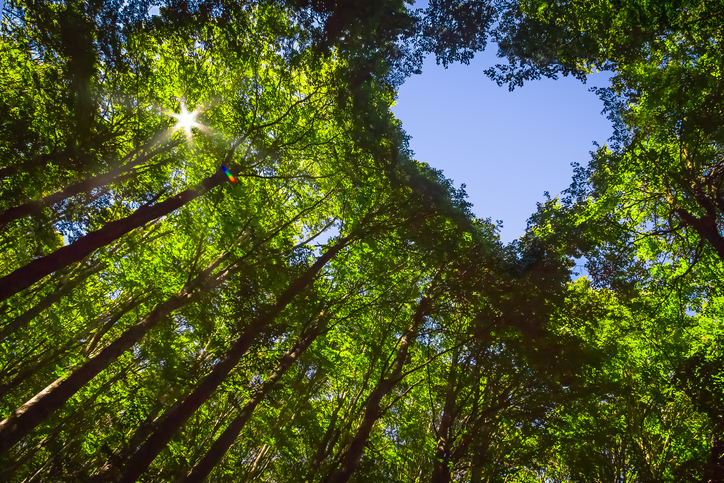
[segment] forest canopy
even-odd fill
[[[605,0],[431,0],[423,9],[402,0],[147,0],[41,1],[9,0],[2,6],[0,60],[0,480],[10,482],[487,482],[724,482],[724,355],[722,348],[724,233],[724,4],[721,0],[637,1]],[[435,168],[436,160],[415,160],[402,125],[390,110],[405,79],[420,73],[426,55],[445,65],[468,62],[489,44],[497,46],[500,63],[479,80],[515,89],[545,77],[611,72],[611,86],[596,90],[614,127],[614,136],[578,164],[570,188],[536,207],[524,236],[506,246],[494,222],[473,216],[465,192]],[[577,278],[572,269],[583,258],[589,275]]]

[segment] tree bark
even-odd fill
[[[42,481],[42,474],[45,473],[48,468],[56,462],[69,447],[69,446],[75,442],[77,436],[70,437],[68,440],[59,451],[54,452],[33,475],[33,476],[28,479],[24,479],[23,483],[33,483],[37,481]],[[51,477],[47,479],[53,481],[52,475],[45,475]]]
[[[143,164],[155,156],[174,147],[179,145],[181,141],[175,141],[163,147],[138,156],[135,160],[124,165],[112,169],[106,173],[94,177],[88,178],[74,185],[69,186],[57,192],[44,197],[39,200],[31,200],[17,206],[8,209],[0,214],[0,226],[26,216],[34,215],[40,212],[45,208],[61,202],[71,197],[84,193],[89,193],[94,189],[123,180],[133,174],[125,175],[130,171],[137,166]]]
[[[28,366],[34,366],[46,353],[58,353],[59,349],[57,348],[52,344],[47,344],[48,341],[57,335],[56,333],[47,333],[45,338],[42,339],[37,343],[21,354],[20,351],[16,351],[16,356],[15,367],[6,369],[5,366],[0,373],[0,380],[4,381],[10,377],[26,370]],[[72,335],[69,341],[71,345],[89,334],[104,320],[110,317],[107,313],[102,316],[98,317],[76,333]],[[47,347],[41,349],[42,345]],[[67,344],[63,346],[71,347]],[[124,304],[120,302],[119,306]]]
[[[346,483],[354,472],[363,453],[374,425],[381,415],[380,405],[383,398],[389,393],[402,377],[402,371],[407,355],[410,344],[415,340],[420,324],[430,308],[431,302],[429,298],[423,297],[419,304],[413,319],[413,323],[406,333],[402,337],[392,371],[388,377],[380,381],[370,394],[363,419],[347,451],[343,457],[340,468],[333,473],[327,483]]]
[[[265,443],[262,447],[259,453],[255,459],[250,470],[245,476],[243,483],[247,483],[251,481],[256,472],[263,457],[265,456],[269,449],[269,445]]]
[[[41,300],[34,306],[22,314],[17,317],[11,322],[0,329],[0,341],[6,340],[6,338],[24,327],[44,311],[53,305],[66,295],[73,291],[74,289],[92,275],[102,270],[103,266],[102,264],[95,267],[85,269],[73,279],[54,290]]]
[[[703,481],[707,483],[720,483],[724,482],[724,439],[720,434],[715,434],[713,438],[712,446],[710,454],[705,468],[705,472]]]
[[[152,329],[162,321],[165,316],[194,301],[205,291],[218,285],[226,279],[230,272],[228,271],[210,280],[207,278],[216,266],[218,260],[201,273],[190,286],[185,287],[176,295],[157,305],[144,319],[127,330],[98,354],[72,373],[67,379],[59,378],[18,409],[11,415],[0,423],[0,455],[8,450],[65,403],[79,390],[139,341]]]
[[[0,399],[14,389],[27,379],[33,376],[40,370],[55,362],[63,356],[77,341],[85,336],[93,330],[92,324],[85,329],[76,334],[72,339],[58,348],[50,355],[43,358],[36,362],[28,364],[30,367],[26,366],[25,370],[16,376],[9,382],[0,384]],[[128,302],[127,304],[114,314],[107,315],[99,320],[108,319],[103,328],[108,327],[107,331],[124,315],[132,310],[140,304],[141,300]]]
[[[0,301],[6,300],[13,295],[29,287],[46,276],[73,263],[81,260],[95,251],[109,244],[135,229],[140,227],[156,219],[169,214],[224,182],[227,178],[223,171],[218,170],[215,174],[205,179],[194,188],[185,190],[170,198],[150,206],[143,206],[127,217],[109,223],[99,230],[89,233],[69,245],[62,247],[54,252],[31,262],[0,279]]]
[[[0,469],[0,477],[5,481],[11,481],[15,471],[20,468],[40,450],[61,434],[64,430],[68,430],[67,425],[72,422],[82,419],[82,412],[76,412],[69,415],[57,425],[53,432],[44,438],[37,444],[18,457],[11,466]],[[96,399],[115,383],[127,376],[130,367],[126,367],[112,378],[107,381],[82,404],[86,407],[92,406]],[[69,432],[73,432],[76,428],[72,428]]]
[[[715,216],[710,216],[703,218],[698,218],[686,210],[677,208],[676,212],[686,225],[691,226],[701,237],[709,242],[716,251],[720,259],[724,262],[724,239],[718,230]]]
[[[446,396],[443,411],[437,433],[438,438],[433,466],[433,471],[431,481],[433,483],[449,483],[451,479],[451,474],[449,464],[451,460],[449,444],[450,434],[454,418],[457,381],[457,363],[458,351],[454,349],[453,353],[451,366],[446,388]]]
[[[143,298],[137,297],[127,303],[125,307],[108,318],[102,325],[97,332],[93,334],[85,349],[82,352],[87,356],[93,353],[93,352],[105,334],[112,329],[119,320],[127,313],[134,309],[143,302]]]
[[[303,334],[297,342],[289,349],[272,374],[255,393],[238,415],[229,425],[213,444],[205,455],[194,467],[182,483],[203,482],[214,468],[222,459],[245,426],[257,406],[272,389],[299,357],[313,342],[321,332],[322,326],[321,322],[309,330],[307,334]]]
[[[93,474],[87,483],[104,483],[108,481],[108,475],[112,472],[119,471],[125,460],[133,453],[134,449],[143,443],[153,431],[161,419],[159,416],[169,398],[174,398],[171,408],[176,408],[181,401],[174,395],[174,388],[166,394],[161,396],[144,419],[135,430],[126,443],[109,455],[105,464]]]
[[[206,377],[200,382],[192,393],[173,411],[168,414],[153,434],[136,452],[125,465],[120,481],[130,483],[136,482],[147,469],[159,453],[163,450],[174,435],[202,404],[206,402],[234,368],[256,338],[292,300],[312,282],[320,270],[341,250],[350,242],[350,238],[342,238],[324,254],[280,295],[275,305],[266,313],[259,316],[252,320],[248,327]]]
[[[327,456],[331,448],[335,443],[333,436],[337,430],[336,425],[339,412],[341,409],[346,398],[346,392],[339,399],[337,407],[333,413],[326,431],[319,445],[312,461],[310,462],[308,471],[304,481],[306,483],[312,483],[315,474],[322,462]]]

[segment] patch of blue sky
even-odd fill
[[[439,169],[458,186],[465,183],[473,211],[478,217],[504,221],[500,236],[506,244],[524,234],[528,217],[536,210],[536,203],[544,201],[546,190],[554,197],[569,186],[573,175],[572,163],[588,164],[594,141],[603,145],[612,134],[612,125],[601,112],[604,104],[589,88],[609,86],[609,73],[590,74],[586,85],[570,77],[533,81],[511,92],[488,79],[483,73],[486,68],[506,61],[496,57],[497,45],[489,44],[486,52],[478,53],[469,65],[452,65],[447,69],[436,64],[433,58],[427,58],[421,75],[411,77],[400,87],[398,100],[392,110],[411,139],[410,146],[417,159]]]

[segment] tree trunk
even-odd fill
[[[51,434],[42,439],[39,443],[31,448],[21,455],[16,455],[16,458],[12,465],[0,469],[0,477],[5,481],[11,481],[15,471],[19,469],[40,450],[51,442],[61,434],[64,430],[68,430],[67,425],[72,422],[82,419],[83,413],[79,411],[66,416],[65,419],[58,424]],[[129,367],[126,367],[112,378],[107,381],[86,400],[82,402],[84,406],[88,407],[92,405],[98,397],[105,393],[112,385],[125,377],[129,371]],[[69,432],[76,431],[75,426]]]
[[[183,483],[198,482],[203,482],[214,468],[222,459],[243,429],[256,407],[272,389],[299,357],[312,343],[321,332],[323,324],[320,322],[309,330],[307,334],[302,336],[287,352],[271,375],[243,408],[240,413],[229,425],[213,444],[203,458],[197,463]]]
[[[324,254],[280,295],[274,307],[268,312],[255,318],[244,332],[234,343],[230,349],[178,408],[168,414],[151,437],[147,440],[129,460],[125,466],[120,481],[129,483],[136,482],[156,457],[166,446],[173,436],[202,404],[206,402],[234,368],[256,338],[292,300],[312,282],[320,270],[343,248],[350,242],[350,238],[342,238]]]
[[[449,443],[451,430],[454,419],[457,379],[457,364],[458,352],[456,348],[453,352],[451,366],[447,381],[445,401],[443,411],[437,433],[438,438],[433,466],[433,470],[431,483],[449,483],[451,480],[451,472],[450,465],[451,459]]]
[[[9,361],[3,366],[0,372],[0,379],[4,380],[11,376],[20,372],[28,361],[41,356],[51,350],[51,346],[40,349],[44,346],[47,346],[48,339],[42,338],[30,347],[23,351],[18,348],[15,352],[15,360],[11,362]]]
[[[50,355],[34,363],[28,364],[30,367],[26,366],[25,370],[8,382],[0,384],[0,398],[4,396],[30,377],[34,376],[38,371],[57,361],[80,339],[92,331],[94,326],[90,325],[76,335],[69,341],[56,350]],[[132,310],[142,302],[139,300],[132,301],[115,313],[109,316],[107,314],[108,321],[104,324],[104,328],[108,326],[108,330],[124,315]]]
[[[715,250],[722,261],[724,261],[724,238],[719,232],[716,221],[716,216],[708,216],[700,219],[695,216],[686,210],[677,208],[676,212],[685,224],[691,227],[704,239],[708,241]]]
[[[472,465],[470,471],[470,483],[482,483],[483,472],[482,471],[482,466],[480,465]]]
[[[327,456],[330,450],[334,443],[333,436],[336,430],[336,423],[338,416],[346,397],[346,392],[340,398],[326,431],[320,443],[313,459],[309,465],[309,469],[305,478],[305,483],[312,483],[315,474],[322,462]]]
[[[251,468],[244,478],[243,483],[247,483],[252,480],[252,479],[255,474],[261,460],[265,456],[269,449],[269,445],[265,443],[257,456]]]
[[[707,483],[720,483],[724,482],[724,437],[716,433],[713,438],[711,451],[705,468],[705,473],[703,481]]]
[[[131,300],[127,305],[118,312],[114,314],[106,320],[96,333],[93,334],[85,349],[82,352],[87,356],[93,353],[93,352],[105,334],[112,329],[119,320],[127,313],[134,309],[143,302],[143,298],[137,297]]]
[[[21,354],[19,350],[16,350],[16,356],[15,367],[11,369],[4,368],[0,373],[0,380],[5,380],[14,375],[24,371],[29,366],[33,366],[46,354],[50,352],[57,354],[59,349],[53,350],[54,344],[47,345],[47,342],[59,334],[49,332],[38,343]],[[105,314],[101,317],[97,317],[93,322],[87,324],[83,329],[72,335],[68,343],[72,344],[91,333],[103,319],[109,318],[109,314]],[[45,348],[38,351],[45,344]],[[71,347],[66,344],[65,346]]]
[[[169,214],[224,182],[227,178],[222,171],[218,170],[215,174],[205,179],[195,188],[186,190],[162,202],[149,206],[143,206],[127,217],[109,223],[99,230],[89,233],[69,245],[60,248],[54,252],[31,262],[0,279],[0,301],[6,300],[13,295],[31,286],[46,276],[71,264],[81,260],[95,251],[109,244],[135,229],[140,227],[156,219]]]
[[[392,371],[388,377],[380,381],[370,394],[366,407],[364,417],[349,447],[342,460],[340,468],[333,473],[327,483],[346,483],[354,472],[363,453],[374,425],[381,415],[380,405],[383,398],[389,393],[402,377],[402,370],[407,357],[409,346],[416,339],[418,329],[431,304],[429,298],[423,297],[414,316],[413,323],[406,333],[402,337]]]
[[[49,458],[45,461],[41,468],[36,471],[33,476],[24,480],[23,483],[32,483],[38,481],[42,481],[42,474],[46,472],[50,466],[56,462],[68,448],[72,443],[74,443],[77,436],[72,436],[68,440],[59,451],[57,451]],[[52,481],[56,478],[47,478]]]
[[[69,282],[63,284],[58,288],[50,293],[41,300],[33,307],[17,317],[11,322],[0,329],[0,342],[24,327],[44,311],[49,308],[87,279],[87,278],[105,268],[102,264],[95,267],[85,269]]]
[[[171,409],[176,408],[181,401],[174,394],[174,388],[170,392],[162,396],[152,408],[144,420],[140,423],[126,443],[108,456],[108,460],[100,469],[96,470],[92,476],[88,481],[90,483],[104,483],[108,481],[108,475],[112,472],[118,472],[122,466],[124,461],[133,453],[134,449],[143,443],[153,431],[162,418],[158,416],[164,408],[168,399],[173,397],[174,401],[171,405]]]
[[[180,293],[159,304],[140,322],[131,327],[98,354],[72,373],[67,379],[59,378],[14,412],[11,416],[0,422],[0,454],[4,453],[70,399],[79,390],[139,341],[152,329],[162,321],[165,316],[194,301],[205,291],[222,283],[232,271],[227,271],[211,280],[207,278],[217,265],[218,260],[199,275],[191,285],[183,288]]]
[[[69,198],[82,193],[89,193],[94,189],[110,184],[116,183],[132,175],[125,175],[130,171],[137,166],[143,164],[155,156],[180,144],[180,141],[175,141],[163,147],[139,156],[133,161],[121,166],[112,169],[106,173],[94,177],[88,178],[74,185],[67,187],[62,190],[44,197],[39,200],[31,200],[17,206],[8,209],[0,214],[0,226],[29,215],[34,215],[40,212],[45,208],[61,202]]]

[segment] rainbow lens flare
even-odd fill
[[[221,165],[221,168],[226,175],[232,183],[236,184],[237,182],[235,178],[231,173],[225,166]]]

